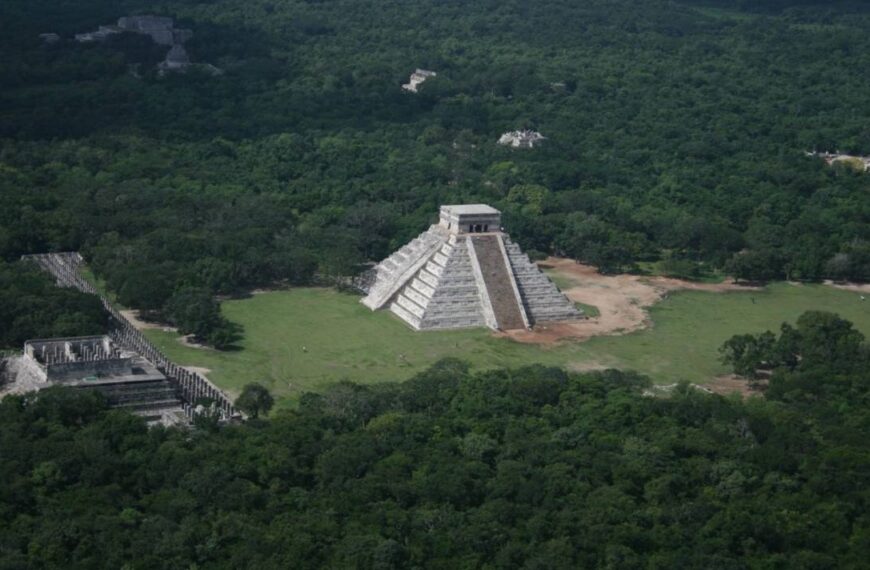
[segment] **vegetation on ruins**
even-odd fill
[[[277,412],[268,420],[210,430],[147,429],[140,419],[108,409],[92,393],[50,390],[0,401],[0,562],[3,568],[236,568],[410,568],[505,567],[516,568],[859,568],[868,560],[868,456],[868,345],[840,341],[849,324],[829,315],[802,316],[818,344],[839,349],[814,353],[812,365],[773,371],[766,398],[724,398],[681,387],[665,399],[643,396],[648,379],[617,371],[577,374],[539,366],[472,373],[463,362],[447,358],[404,384],[364,386],[344,382],[321,394],[306,394],[297,410]]]

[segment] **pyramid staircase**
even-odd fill
[[[535,323],[540,322],[576,319],[582,317],[582,313],[556,286],[521,250],[519,246],[511,241],[509,237],[504,236],[504,244],[516,281],[522,301],[531,322]]]
[[[537,322],[582,318],[582,314],[504,233],[499,232],[459,235],[446,231],[442,226],[434,225],[374,268],[373,283],[362,303],[373,310],[387,308],[416,330],[433,330],[478,327],[506,330],[527,328]]]

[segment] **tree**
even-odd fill
[[[257,419],[261,413],[266,414],[272,409],[274,402],[273,397],[265,387],[258,383],[250,383],[245,385],[235,403],[236,407],[243,411],[253,419]]]
[[[170,322],[176,325],[182,334],[193,334],[197,339],[207,342],[220,350],[229,347],[241,338],[241,326],[230,322],[221,315],[219,304],[208,290],[202,288],[186,287],[177,291],[165,305],[163,312]]]

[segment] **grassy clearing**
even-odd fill
[[[210,378],[234,394],[247,382],[258,381],[268,386],[283,404],[293,403],[303,391],[315,391],[345,378],[364,383],[404,380],[441,358],[451,356],[462,358],[481,368],[522,365],[536,362],[576,369],[611,367],[637,370],[651,376],[655,382],[668,383],[683,379],[701,383],[727,371],[717,360],[717,348],[734,333],[774,330],[784,321],[793,321],[805,310],[833,311],[853,321],[860,330],[870,337],[870,303],[861,302],[857,294],[819,285],[775,284],[762,291],[721,294],[700,292],[679,292],[652,308],[653,328],[628,335],[596,338],[583,343],[565,343],[551,348],[526,345],[495,337],[486,330],[416,333],[388,312],[372,312],[358,303],[358,297],[325,289],[305,288],[256,295],[248,299],[227,301],[222,306],[227,317],[245,326],[245,337],[239,351],[223,352],[181,346],[176,335],[155,329],[144,332],[179,364],[211,368]]]

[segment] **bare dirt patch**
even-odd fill
[[[863,284],[847,282],[837,282],[830,280],[826,280],[823,284],[839,289],[859,293],[870,294],[870,284]]]
[[[713,380],[702,386],[717,394],[726,395],[737,392],[744,398],[754,395],[759,395],[763,394],[761,387],[757,388],[751,387],[746,379],[733,374],[728,374],[715,377]]]
[[[189,335],[183,335],[178,337],[177,341],[184,346],[191,348],[206,350],[214,350],[212,347],[202,344],[195,342],[195,336],[191,334]]]
[[[594,267],[577,263],[569,259],[550,257],[538,265],[543,269],[550,269],[573,285],[563,291],[571,300],[596,307],[601,312],[599,316],[582,320],[539,324],[530,331],[521,330],[498,333],[520,342],[546,345],[567,340],[585,340],[595,336],[627,334],[650,326],[648,308],[663,299],[672,291],[691,290],[719,293],[733,291],[757,290],[758,288],[729,283],[699,283],[664,277],[648,277],[633,275],[602,275]]]
[[[176,328],[165,324],[149,321],[145,321],[140,318],[140,314],[138,310],[123,310],[119,312],[125,318],[138,330],[161,330],[169,332],[177,330]]]
[[[207,378],[207,376],[211,371],[211,369],[203,367],[191,366],[184,366],[184,368],[191,372],[195,373]]]

